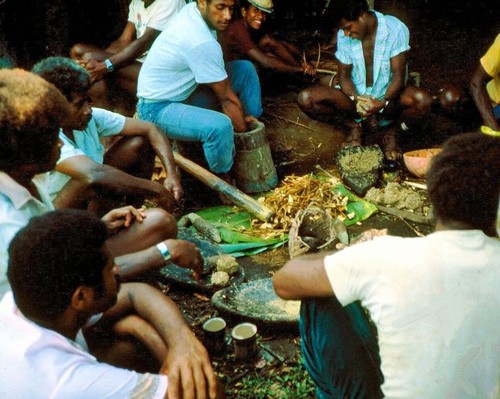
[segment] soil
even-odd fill
[[[453,86],[462,92],[465,98],[468,81],[480,57],[499,30],[498,22],[482,20],[479,24],[479,10],[470,4],[461,9],[458,5],[448,6],[448,13],[427,2],[398,5],[397,1],[380,1],[380,10],[397,16],[409,26],[412,37],[411,42],[410,71],[419,73],[421,86],[435,95],[438,101],[440,89]],[[335,157],[345,138],[346,131],[338,127],[312,120],[302,113],[296,104],[296,96],[300,88],[312,83],[306,80],[280,76],[272,79],[273,85],[264,87],[264,114],[261,119],[265,123],[266,131],[279,178],[291,174],[303,174],[313,171],[316,165],[326,168],[334,165]],[[228,398],[239,398],[237,390],[230,388],[244,376],[256,370],[259,374],[273,378],[274,373],[286,373],[286,365],[297,361],[300,354],[299,341],[296,327],[281,328],[260,323],[258,340],[260,351],[251,362],[243,362],[235,359],[230,340],[229,332],[234,325],[244,320],[219,312],[212,307],[207,298],[191,292],[185,292],[172,287],[170,294],[177,300],[195,331],[203,338],[201,324],[210,317],[220,315],[228,321],[227,334],[228,344],[224,353],[214,357],[214,365],[222,380],[229,385],[226,392]],[[401,144],[403,151],[439,146],[449,136],[468,130],[479,123],[470,103],[464,100],[463,105],[469,108],[451,112],[442,109],[436,104],[431,115],[406,137],[402,137]],[[247,281],[271,277],[289,258],[288,249],[284,247],[237,260],[244,269]],[[388,228],[390,234],[405,236],[428,234],[433,227],[404,221],[397,217],[379,213],[360,224],[349,228],[350,235],[355,235],[371,228]],[[330,42],[330,37],[311,28],[294,30],[280,28],[280,21],[275,21],[278,34],[309,49],[317,47],[317,42],[324,44]],[[475,45],[470,44],[472,37]]]
[[[375,0],[375,9],[397,16],[410,28],[412,49],[409,56],[409,71],[418,73],[421,86],[436,96],[436,102],[432,114],[424,121],[411,127],[409,134],[401,138],[401,147],[405,151],[439,145],[449,136],[477,127],[480,120],[466,96],[468,81],[480,58],[500,30],[498,15],[498,0],[464,1],[460,2],[419,0],[410,2],[399,0]],[[105,2],[77,0],[70,6],[61,0],[53,2],[37,2],[30,0],[27,8],[24,2],[1,1],[0,26],[0,44],[5,45],[14,64],[28,68],[39,59],[51,55],[67,54],[70,44],[78,42],[93,42],[101,46],[110,41],[120,32],[126,17],[123,6],[127,1],[117,0]],[[266,135],[270,144],[279,179],[289,174],[304,174],[314,170],[315,164],[327,168],[334,165],[335,157],[345,138],[346,132],[338,127],[312,120],[300,111],[295,103],[299,88],[315,83],[305,78],[294,78],[287,76],[273,76],[264,82],[264,114],[261,119],[266,124]],[[238,398],[238,381],[256,370],[262,375],[274,378],[276,374],[286,374],[288,364],[297,362],[299,354],[299,342],[296,326],[280,328],[259,323],[258,352],[255,358],[249,361],[236,360],[230,343],[229,330],[241,320],[230,315],[219,314],[228,322],[226,336],[228,345],[223,353],[213,357],[213,365],[227,387],[227,398]],[[319,43],[325,47],[333,38],[319,16],[323,2],[309,1],[304,2],[275,0],[276,12],[268,22],[278,36],[294,42],[313,54]],[[211,305],[209,294],[162,283],[161,288],[178,303],[186,319],[198,336],[203,339],[201,323],[220,313]],[[271,277],[289,258],[287,248],[283,247],[250,257],[241,258],[237,261],[244,269],[247,280]],[[361,224],[349,227],[350,234],[355,235],[372,228],[388,228],[388,234],[411,236],[430,233],[431,227],[403,221],[397,217],[378,213]],[[182,176],[187,198],[180,212],[184,213],[219,203],[212,192],[187,176]],[[439,106],[440,89],[454,86],[463,97],[460,109],[446,110]]]

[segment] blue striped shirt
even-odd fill
[[[362,44],[360,40],[345,36],[342,30],[338,30],[337,51],[335,55],[340,63],[352,66],[351,78],[359,95],[367,94],[373,96],[378,99],[383,99],[392,77],[390,59],[395,56],[410,49],[409,42],[409,31],[405,24],[395,17],[387,15],[374,11],[378,21],[376,36],[375,41],[373,67],[373,83],[372,87],[366,87],[366,72]]]

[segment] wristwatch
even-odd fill
[[[110,60],[109,59],[105,59],[104,61],[107,71],[110,72],[114,71],[114,66]]]
[[[156,246],[163,258],[166,263],[170,261],[171,257],[171,255],[165,243],[163,242],[161,242],[156,245]]]

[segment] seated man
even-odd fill
[[[329,10],[335,27],[339,27],[337,42],[337,50],[335,55],[339,63],[339,87],[334,87],[318,85],[299,92],[298,102],[301,109],[313,118],[324,117],[334,117],[343,121],[351,130],[345,145],[362,146],[363,130],[370,125],[377,125],[383,128],[384,153],[390,167],[396,167],[401,155],[398,145],[396,125],[400,126],[403,121],[403,108],[413,118],[417,118],[430,111],[432,96],[424,90],[411,87],[404,88],[405,80],[406,54],[409,49],[409,30],[399,19],[369,9],[366,0],[338,0]]]
[[[218,384],[207,351],[192,332],[174,303],[159,291],[144,283],[127,283],[120,287],[118,269],[107,245],[108,229],[100,219],[87,211],[75,210],[60,210],[34,218],[14,238],[10,246],[8,276],[12,289],[0,303],[0,337],[3,347],[0,363],[0,397],[5,398],[168,398],[217,398]],[[143,374],[133,370],[140,352],[146,352],[146,366]],[[106,336],[106,341],[92,341],[93,333]]]
[[[485,55],[480,59],[480,63],[474,74],[470,83],[470,89],[475,103],[482,117],[484,125],[499,133],[500,131],[500,38],[500,33]]]
[[[428,398],[498,398],[500,367],[500,319],[498,315],[500,296],[498,285],[500,278],[500,206],[500,161],[500,139],[475,133],[453,136],[444,144],[442,152],[435,157],[427,177],[428,190],[436,218],[435,232],[425,237],[406,238],[385,236],[347,248],[337,253],[293,259],[274,275],[275,292],[283,299],[302,299],[300,328],[303,354],[307,368],[316,384],[319,398],[380,398]],[[365,307],[371,318],[371,324],[357,301]],[[378,336],[370,329],[374,323]]]
[[[221,47],[216,38],[216,33],[226,29],[231,19],[235,0],[198,0],[185,6],[171,21],[154,43],[142,68],[138,80],[138,113],[140,118],[158,124],[172,139],[203,143],[204,154],[211,171],[228,180],[228,174],[233,164],[234,148],[234,131],[241,132],[247,131],[247,121],[259,117],[262,112],[261,96],[259,80],[254,65],[248,61],[240,60],[224,64]]]
[[[124,195],[128,202],[140,206],[145,197],[156,199],[161,207],[168,211],[173,211],[174,199],[179,201],[183,192],[169,141],[163,132],[152,123],[130,118],[98,108],[91,108],[91,101],[89,97],[90,79],[87,71],[69,58],[59,57],[49,57],[36,64],[32,71],[56,86],[65,96],[71,105],[71,115],[63,121],[63,127],[60,136],[64,144],[60,158],[55,169],[49,176],[49,192],[56,208],[73,208],[90,209],[100,214],[107,212],[123,200]],[[163,186],[151,180],[156,155],[159,157],[167,173]],[[120,137],[106,152],[100,140],[112,136]]]
[[[52,171],[59,157],[62,144],[58,134],[60,124],[71,115],[70,105],[61,93],[54,86],[38,76],[21,70],[13,70],[1,69],[0,74],[0,296],[8,287],[5,276],[8,261],[7,248],[14,235],[29,222],[32,217],[43,214],[54,209],[46,188],[46,172]],[[203,260],[199,251],[193,243],[176,239],[177,227],[174,217],[162,209],[151,209],[144,211],[128,206],[111,211],[102,218],[111,233],[106,244],[114,255],[120,268],[120,272],[125,279],[132,279],[149,270],[155,270],[166,265],[170,260],[178,265],[191,269],[197,274],[201,272],[203,265]]]
[[[242,17],[231,22],[226,30],[220,33],[219,38],[223,51],[225,61],[228,62],[240,59],[247,59],[253,61],[257,66],[279,72],[301,73],[312,76],[316,73],[313,66],[303,60],[302,55],[297,47],[289,43],[278,40],[262,30],[267,14],[273,12],[273,0],[243,0],[239,3]]]
[[[131,0],[129,7],[128,21],[120,37],[103,50],[95,46],[81,43],[74,45],[70,52],[70,56],[86,68],[91,75],[92,82],[91,95],[97,106],[109,109],[119,108],[126,116],[132,116],[135,112],[134,108],[136,103],[137,79],[140,69],[148,51],[155,39],[165,27],[167,23],[186,3],[182,0]],[[118,98],[124,102],[124,107],[116,103],[117,98],[116,93],[108,93],[115,87],[124,92],[128,98]]]

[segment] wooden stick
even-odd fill
[[[316,69],[317,74],[318,73],[321,73],[333,75],[336,75],[337,73],[338,72],[326,69]]]
[[[265,112],[266,114],[274,117],[280,119],[284,120],[288,122],[296,125],[310,130],[315,130],[309,126],[294,121],[282,116],[266,111]]]
[[[318,45],[318,55],[315,67],[317,69],[318,65],[319,66],[321,54],[321,46],[319,42],[317,43]]]
[[[225,195],[232,200],[235,205],[239,206],[258,218],[263,221],[267,221],[275,214],[272,210],[258,202],[249,196],[210,172],[194,162],[175,152],[174,153],[174,158],[176,163],[185,171],[216,191]]]

